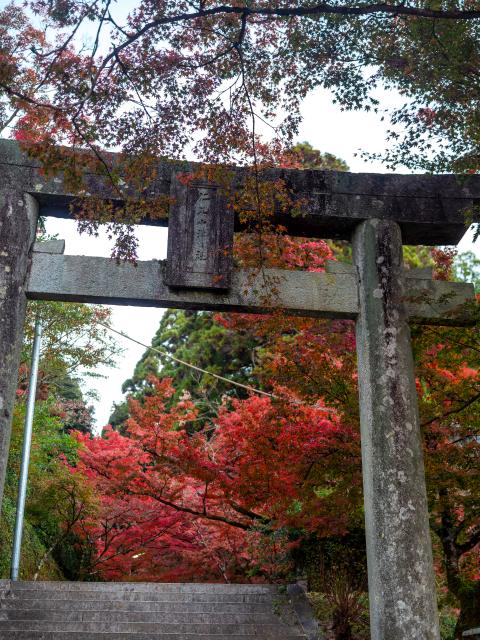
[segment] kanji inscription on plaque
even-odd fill
[[[169,227],[167,261],[165,283],[172,288],[226,289],[230,288],[232,261],[232,252],[234,217],[225,197],[217,185],[195,181],[185,185],[173,175],[171,188],[172,202],[169,217]]]

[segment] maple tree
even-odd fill
[[[75,0],[56,2],[33,0],[26,3],[30,13],[12,1],[2,12],[3,69],[2,76],[4,119],[10,107],[25,115],[19,130],[58,139],[69,137],[89,144],[109,137],[134,151],[140,144],[177,157],[197,130],[207,133],[196,145],[204,155],[231,158],[232,152],[248,148],[251,142],[250,121],[253,113],[269,119],[284,108],[287,129],[297,126],[299,101],[315,86],[328,86],[347,108],[377,104],[371,95],[372,88],[382,80],[411,94],[419,125],[431,126],[437,117],[429,91],[435,86],[437,100],[449,101],[450,113],[463,107],[461,100],[476,81],[471,70],[478,47],[476,27],[480,14],[474,3],[460,2],[444,6],[425,1],[409,5],[404,3],[379,4],[290,2],[287,7],[260,0],[256,3],[170,2],[143,0],[130,3],[119,16],[110,0],[88,3]],[[82,47],[76,35],[90,22],[92,38],[89,48]],[[461,51],[455,55],[454,43],[461,41],[469,48],[470,60],[467,65]],[[226,102],[214,99],[228,82],[231,98]],[[43,21],[42,30],[28,21],[31,15]],[[464,85],[455,84],[455,73],[464,72]],[[414,98],[426,100],[421,112]],[[375,65],[375,70],[365,74],[362,70]]]
[[[328,88],[342,108],[387,111],[375,91],[380,87],[397,90],[403,105],[391,111],[390,145],[383,156],[388,165],[441,171],[474,172],[478,171],[478,124],[477,120],[479,39],[477,27],[480,13],[473,0],[444,3],[427,1],[360,4],[354,1],[321,3],[299,0],[281,6],[268,0],[249,2],[134,0],[121,9],[109,0],[66,0],[58,1],[30,0],[22,4],[11,1],[0,13],[0,128],[13,127],[16,138],[25,144],[36,143],[30,150],[50,173],[61,170],[72,189],[81,192],[84,167],[107,177],[120,198],[128,200],[128,190],[135,186],[145,195],[155,177],[157,159],[195,157],[202,162],[253,166],[256,178],[263,168],[277,164],[279,156],[291,147],[300,123],[300,105],[305,96],[316,87]],[[111,223],[109,228],[117,238],[116,256],[135,256],[136,244],[130,226],[143,215],[159,216],[168,204],[155,196],[148,202],[128,202],[122,213],[83,202],[82,216],[87,229],[111,216],[128,224],[125,229]],[[121,150],[116,166],[110,165],[105,150]]]
[[[333,410],[328,411],[319,403],[313,406],[302,403],[292,396],[280,401],[252,396],[244,400],[234,400],[219,408],[218,418],[191,433],[191,428],[199,413],[191,399],[184,399],[167,408],[166,401],[174,392],[169,379],[151,380],[156,392],[142,401],[131,400],[126,436],[109,429],[101,439],[80,438],[84,445],[78,467],[109,500],[143,501],[142,519],[149,509],[160,519],[141,527],[141,521],[135,524],[145,532],[166,527],[162,519],[184,514],[189,522],[205,528],[207,523],[219,526],[218,540],[209,532],[208,537],[212,558],[198,578],[210,578],[217,548],[230,528],[258,535],[285,532],[284,545],[292,543],[287,532],[299,529],[341,533],[348,525],[347,495],[359,494],[358,446],[354,456],[351,431]],[[143,567],[150,579],[162,579],[163,552],[154,563],[150,551]],[[322,472],[311,473],[312,467],[328,457],[336,460],[339,471],[334,477],[331,466],[325,467],[326,476],[321,479]],[[247,553],[248,535],[242,542],[242,552]],[[324,497],[315,491],[320,485],[325,488]],[[258,567],[264,575],[269,575],[265,567]],[[276,544],[281,548],[282,538],[280,534]],[[101,521],[94,525],[97,529],[102,527]],[[189,571],[197,571],[195,562]],[[229,581],[239,576],[227,575]],[[150,548],[146,542],[141,551]],[[127,536],[130,545],[135,539]]]
[[[189,394],[183,385],[183,372],[165,362],[162,368],[155,353],[141,359],[129,408],[121,433],[108,429],[100,440],[82,436],[81,462],[75,472],[85,474],[101,494],[108,523],[100,517],[83,526],[98,550],[96,569],[105,579],[216,580],[284,579],[295,566],[305,565],[312,584],[323,585],[334,605],[338,635],[351,633],[352,622],[364,613],[353,596],[366,586],[361,567],[363,537],[354,533],[362,530],[363,520],[354,326],[352,322],[234,314],[210,314],[199,323],[172,313],[155,339],[157,345],[175,351],[180,345],[184,359],[195,355],[201,344],[199,328],[210,332],[214,324],[241,344],[255,345],[255,364],[252,372],[260,388],[275,397],[218,395],[216,412],[205,418],[201,395]],[[412,330],[425,449],[430,513],[439,574],[449,602],[460,609],[456,636],[475,621],[479,580],[478,569],[480,527],[478,457],[480,453],[478,411],[479,396],[478,323],[472,328],[414,326]],[[264,244],[268,262],[290,268],[319,269],[334,255],[329,244],[272,236]],[[339,564],[343,540],[355,554],[355,580],[349,577],[345,564]],[[452,255],[435,251],[438,277],[450,277]],[[333,575],[321,579],[318,573],[325,562],[322,547],[326,542],[336,549],[329,563]],[[236,259],[250,261],[255,240],[244,235]],[[429,255],[423,249],[407,249],[406,260],[415,267]],[[207,368],[211,354],[207,340],[202,362]],[[462,272],[476,265],[464,258]],[[116,510],[122,513],[119,527],[114,527]],[[157,379],[168,371],[179,388],[167,378]],[[110,528],[114,533],[111,540],[101,537]]]
[[[461,638],[461,632],[476,624],[480,602],[480,505],[478,499],[480,488],[479,462],[480,458],[480,424],[479,420],[480,382],[478,355],[478,308],[475,329],[443,329],[431,327],[416,332],[415,341],[422,429],[425,441],[427,485],[432,529],[438,538],[443,555],[448,590],[458,599],[461,609],[455,636]]]

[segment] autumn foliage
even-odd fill
[[[324,407],[322,403],[311,406],[278,391],[279,399],[255,396],[220,407],[217,419],[196,431],[197,410],[188,397],[168,407],[168,399],[174,393],[169,379],[154,381],[155,393],[145,398],[144,402],[131,401],[126,436],[107,428],[103,438],[78,437],[84,443],[77,472],[83,473],[102,495],[102,518],[88,525],[88,537],[96,541],[100,567],[104,577],[162,580],[243,580],[250,572],[267,577],[277,576],[288,567],[287,550],[295,542],[287,532],[295,530],[315,531],[327,535],[345,532],[349,524],[348,505],[345,488],[359,484],[356,438],[342,422],[337,413]],[[340,471],[335,476],[329,472],[323,479],[317,467],[323,459],[335,460]],[[128,514],[129,525],[120,526],[123,519],[111,515],[115,512]],[[121,527],[108,536],[108,519]],[[140,548],[142,560],[136,562]]]
[[[268,316],[217,314],[196,325],[178,325],[181,334],[176,335],[170,319],[165,335],[166,345],[189,345],[181,331],[182,326],[196,326],[195,344],[210,344],[211,334],[220,345],[234,336],[238,367],[254,378],[260,392],[249,394],[222,386],[219,395],[188,392],[183,385],[183,368],[169,368],[171,378],[163,378],[150,359],[146,379],[131,381],[133,393],[121,432],[108,427],[101,437],[77,436],[82,445],[74,472],[83,476],[101,500],[96,517],[79,522],[76,531],[95,546],[94,558],[85,575],[118,580],[197,580],[220,581],[286,580],[307,564],[310,551],[331,540],[334,548],[343,540],[357,540],[363,525],[360,448],[354,327],[353,322],[290,318],[278,313]],[[471,618],[469,609],[480,593],[478,568],[480,532],[478,459],[480,455],[478,405],[480,395],[478,330],[474,328],[412,326],[412,331],[427,476],[429,504],[440,589],[449,605],[460,607],[460,630]],[[321,242],[272,235],[264,237],[263,256],[268,265],[323,270],[327,259],[346,250]],[[345,565],[337,566],[336,581],[326,573],[322,581],[332,601],[342,592],[349,603],[363,581],[351,582]],[[256,237],[246,235],[236,247],[237,259],[247,264],[255,260]],[[442,278],[451,267],[451,256],[443,251],[434,254]],[[251,348],[254,356],[250,364],[246,359]],[[363,615],[357,603],[351,611]],[[317,573],[324,566],[317,558]],[[329,583],[338,590],[330,594]]]

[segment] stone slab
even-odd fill
[[[135,603],[147,602],[176,603],[180,601],[184,603],[216,603],[220,604],[227,603],[237,603],[260,604],[272,602],[272,595],[254,592],[242,594],[217,593],[209,591],[185,592],[184,593],[171,591],[146,593],[141,591],[126,591],[122,593],[108,592],[101,593],[93,590],[77,591],[74,598],[72,594],[76,593],[72,590],[68,598],[60,592],[51,597],[68,599],[73,605],[75,598],[84,602],[92,602],[96,604],[101,600],[118,600]],[[26,589],[21,593],[17,593],[4,600],[11,599],[12,603],[17,598],[20,602],[25,599],[32,600],[40,597],[36,589]]]
[[[59,255],[64,253],[65,249],[65,241],[56,239],[42,242],[34,242],[33,253],[40,253],[55,254]]]
[[[0,582],[0,591],[7,591],[14,593],[33,590],[39,592],[60,594],[74,593],[87,591],[99,594],[105,592],[109,594],[132,592],[150,594],[171,592],[180,594],[205,592],[243,595],[248,593],[263,594],[273,596],[279,593],[277,585],[264,584],[234,583],[185,583],[175,582],[171,583],[161,582],[95,582],[42,580],[36,581],[14,581],[3,578]]]
[[[261,635],[229,634],[200,635],[198,632],[180,633],[135,633],[132,638],[132,633],[112,632],[99,632],[101,633],[78,631],[60,631],[54,632],[42,631],[10,630],[0,631],[0,640],[258,640],[263,637]],[[293,634],[280,636],[282,640],[299,640],[300,636]]]
[[[169,624],[165,623],[137,622],[117,622],[105,619],[100,622],[96,621],[92,622],[85,620],[81,623],[65,621],[52,622],[44,620],[0,621],[0,634],[15,630],[53,632],[58,631],[66,633],[80,630],[84,633],[109,633],[116,632],[131,633],[134,639],[136,634],[144,633],[159,634],[196,634],[201,637],[222,635],[227,636],[237,634],[246,637],[251,636],[260,637],[266,640],[295,636],[296,638],[303,637],[301,633],[286,626],[282,627],[281,623],[257,625],[250,624],[240,625],[235,624],[183,623]]]
[[[34,254],[27,292],[28,298],[62,301],[210,310],[250,313],[268,313],[275,309],[283,308],[286,314],[315,317],[354,319],[358,312],[357,276],[354,272],[338,273],[308,272],[267,269],[254,273],[243,270],[233,270],[231,288],[228,292],[172,290],[164,284],[165,263],[160,261],[118,264],[111,259],[85,256]],[[406,301],[411,319],[423,322],[442,324],[468,324],[468,316],[462,310],[465,302],[474,299],[473,286],[465,283],[452,283],[415,278],[407,279]]]
[[[308,170],[277,170],[266,172],[263,178],[268,181],[282,180],[292,197],[292,208],[284,212],[279,206],[272,219],[274,223],[283,225],[291,235],[340,239],[350,239],[353,230],[360,221],[372,218],[396,220],[400,225],[405,244],[456,244],[464,234],[466,214],[470,213],[473,220],[478,219],[478,212],[471,207],[480,202],[480,176],[374,174]],[[76,194],[66,192],[61,175],[46,180],[39,174],[38,165],[22,151],[16,141],[0,140],[0,184],[34,194],[39,203],[41,214],[67,218],[73,215],[70,209]],[[143,198],[161,195],[169,196],[172,175],[179,171],[188,172],[195,168],[191,163],[163,162],[158,165],[155,181],[147,193],[137,194]],[[89,174],[86,178],[86,187],[89,194],[107,198],[119,203],[118,196],[100,176]],[[245,177],[245,169],[230,167],[234,188],[240,189]],[[169,225],[166,218],[162,220],[143,220],[145,224]],[[234,226],[239,230],[242,226],[238,215]],[[109,159],[115,164],[115,154],[110,154]],[[137,196],[133,190],[130,195]]]
[[[307,640],[319,640],[320,632],[318,621],[315,617],[312,607],[307,597],[305,586],[297,582],[293,584],[288,585],[287,592],[294,610],[305,635]]]
[[[369,220],[358,226],[353,239],[353,257],[360,278],[359,295],[360,308],[356,326],[363,482],[370,613],[371,640],[440,640],[435,584],[424,473],[423,452],[406,299],[411,283],[427,281],[413,279],[406,283],[400,229],[395,222],[381,220]]]
[[[167,264],[164,282],[170,287],[179,288],[203,288],[224,290],[230,287],[233,258],[232,253],[234,230],[234,213],[228,206],[227,198],[218,187],[209,183],[194,182],[187,185],[174,178],[171,185],[172,204],[170,208],[167,256]]]
[[[188,597],[183,598],[179,601],[178,594],[174,596],[170,594],[168,598],[156,599],[125,600],[115,595],[103,598],[99,602],[98,598],[82,599],[73,593],[68,599],[63,593],[58,597],[53,598],[49,595],[33,597],[29,591],[29,597],[20,597],[5,599],[0,599],[0,610],[7,610],[14,609],[19,612],[23,610],[60,611],[96,611],[101,607],[101,611],[109,611],[142,613],[147,616],[158,613],[162,615],[169,614],[175,614],[186,615],[200,613],[208,613],[235,614],[242,613],[255,615],[262,614],[269,614],[272,610],[272,599],[256,596],[253,602],[242,598],[231,597],[226,599],[222,597],[211,601],[193,601]]]
[[[48,607],[43,609],[8,609],[0,608],[0,620],[29,620],[81,622],[85,620],[92,622],[103,622],[112,619],[116,622],[143,622],[148,621],[153,623],[174,624],[196,624],[237,625],[254,624],[252,625],[276,624],[278,620],[272,610],[268,613],[237,612],[233,613],[220,611],[213,612],[209,611],[188,612],[142,611],[128,611],[108,610],[104,609],[97,602],[97,608],[88,610],[77,610],[76,604],[71,603],[71,610],[52,609]]]

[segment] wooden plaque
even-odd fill
[[[234,213],[228,206],[227,199],[216,185],[204,182],[193,182],[185,186],[173,175],[171,186],[172,203],[169,216],[167,262],[165,284],[173,288],[215,289],[224,290],[229,288],[231,284],[233,234],[234,228]]]

